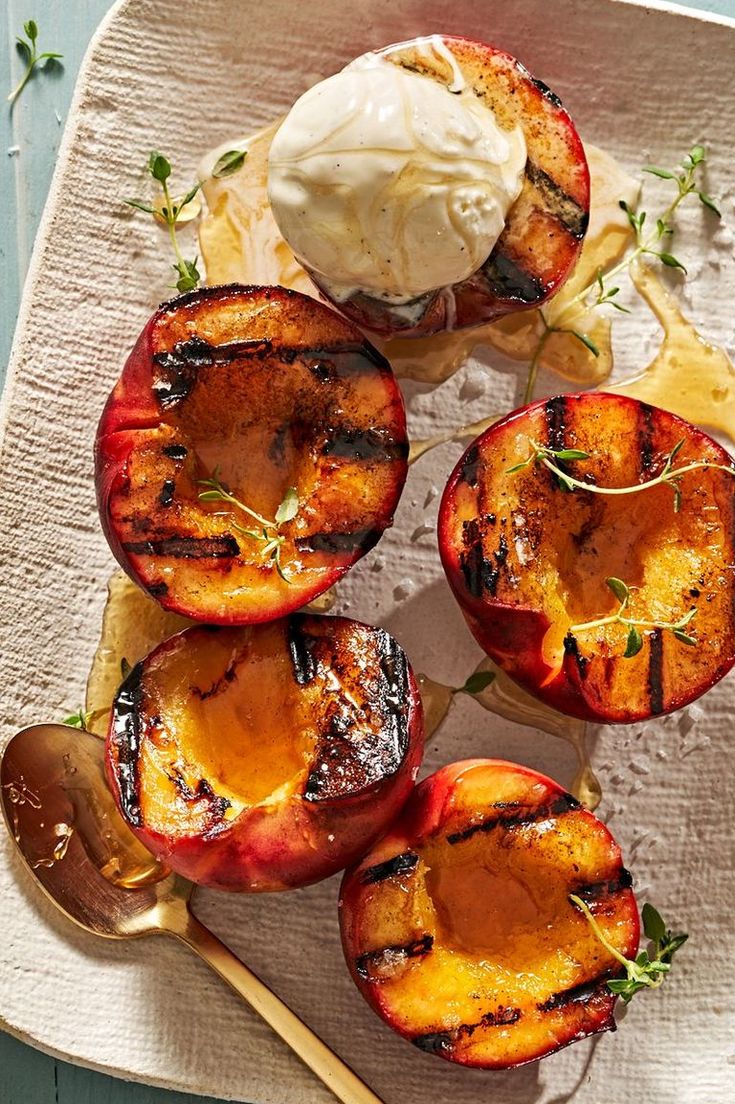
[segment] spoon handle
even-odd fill
[[[187,910],[187,920],[181,929],[169,930],[185,943],[209,965],[274,1031],[301,1059],[343,1104],[384,1104],[367,1085],[281,1000],[252,972],[208,929]]]

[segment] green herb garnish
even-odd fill
[[[473,696],[478,694],[485,690],[495,679],[495,673],[491,671],[481,671],[475,672],[469,676],[463,685],[452,690],[452,694],[464,693]]]
[[[159,209],[139,199],[126,199],[125,203],[136,209],[163,219],[167,225],[170,239],[176,260],[173,267],[178,277],[174,286],[180,293],[194,290],[199,284],[201,277],[197,267],[198,257],[191,261],[185,259],[179,247],[176,230],[177,224],[182,211],[194,198],[200,190],[201,184],[197,183],[187,191],[181,199],[173,200],[169,188],[169,179],[172,171],[169,161],[160,153],[154,150],[150,153],[147,170],[155,181],[160,184],[163,196],[163,202]]]
[[[694,606],[676,622],[670,622],[643,620],[628,616],[632,593],[637,588],[628,586],[624,581],[614,577],[608,577],[605,582],[620,603],[619,609],[614,614],[588,622],[570,626],[569,631],[574,634],[613,624],[620,624],[629,629],[623,658],[631,658],[639,653],[643,644],[641,629],[658,629],[671,632],[678,641],[690,646],[697,646],[697,640],[684,631],[696,615],[697,610]]]
[[[628,1003],[636,993],[644,989],[655,989],[660,987],[670,970],[673,955],[688,939],[687,933],[673,933],[667,929],[663,919],[655,908],[647,903],[643,905],[642,914],[644,933],[650,941],[649,949],[640,951],[634,960],[625,958],[606,938],[586,903],[578,896],[571,894],[568,898],[584,915],[600,943],[625,969],[627,977],[607,980],[607,988]]]
[[[213,168],[211,174],[213,179],[221,179],[232,175],[241,169],[247,156],[247,151],[239,150],[229,150],[219,157]]]
[[[58,723],[86,731],[88,731],[88,726],[91,722],[94,714],[90,711],[85,711],[81,706],[78,711],[63,719]]]
[[[529,438],[531,449],[528,458],[506,470],[507,474],[515,473],[535,464],[541,464],[555,475],[560,487],[566,491],[582,490],[586,492],[605,495],[623,495],[637,493],[661,485],[671,486],[674,496],[674,512],[679,512],[682,500],[680,484],[681,477],[686,473],[697,470],[720,470],[735,477],[735,467],[707,461],[694,461],[677,468],[673,466],[675,458],[685,443],[685,438],[680,439],[667,456],[662,469],[659,475],[645,482],[625,487],[609,488],[577,479],[558,466],[555,461],[578,460],[590,459],[591,455],[583,451],[570,449],[554,450]]]
[[[53,62],[64,57],[61,53],[53,52],[46,52],[39,54],[37,50],[38,26],[34,20],[28,20],[24,25],[24,31],[27,36],[27,40],[19,36],[16,38],[17,48],[26,61],[26,69],[18,85],[9,93],[7,100],[12,105],[17,99],[39,64],[43,62]]]
[[[705,207],[720,218],[720,212],[715,201],[701,189],[697,179],[697,172],[706,160],[704,147],[696,144],[674,171],[648,165],[643,171],[676,184],[676,194],[663,213],[654,220],[648,218],[647,212],[634,210],[622,199],[619,204],[625,213],[634,235],[634,247],[619,262],[605,272],[599,268],[593,281],[579,291],[566,305],[551,325],[542,309],[538,312],[543,328],[529,365],[524,399],[524,403],[530,402],[533,395],[541,355],[551,335],[555,333],[568,333],[585,345],[593,356],[599,356],[599,348],[584,334],[564,323],[579,307],[587,311],[602,306],[611,306],[619,311],[630,312],[615,300],[621,288],[613,283],[616,277],[629,269],[636,260],[645,255],[655,257],[666,267],[677,269],[686,274],[686,266],[668,249],[662,248],[664,238],[671,238],[674,233],[673,217],[679,205],[691,195],[695,195]],[[646,223],[652,227],[650,234],[643,234]]]
[[[291,582],[281,567],[281,550],[286,538],[280,531],[280,527],[297,516],[299,508],[299,497],[295,487],[289,487],[277,509],[274,520],[267,519],[255,511],[229,492],[218,476],[218,469],[215,469],[211,478],[198,480],[197,484],[206,488],[198,493],[199,500],[205,502],[223,502],[240,510],[258,524],[258,529],[244,527],[233,521],[232,528],[244,535],[263,544],[262,552],[265,559],[269,561],[284,581]]]

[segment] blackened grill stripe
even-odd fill
[[[517,300],[529,304],[536,303],[545,293],[545,286],[541,280],[525,271],[496,249],[492,253],[483,267],[482,272],[488,282],[491,293],[501,299]]]
[[[136,555],[167,556],[183,559],[208,559],[231,558],[238,556],[240,552],[239,544],[229,533],[219,537],[208,538],[186,537],[171,537],[155,540],[123,542],[123,550]]]
[[[617,894],[632,887],[633,881],[632,875],[625,867],[621,867],[620,871],[615,878],[592,883],[592,882],[573,887],[570,891],[578,896],[587,903],[598,901]]]
[[[128,823],[134,827],[141,827],[142,821],[138,790],[138,761],[141,745],[142,722],[141,715],[143,693],[141,684],[143,665],[140,661],[131,671],[120,687],[113,702],[111,727],[112,731],[112,742],[117,754],[116,772],[120,793],[121,809]]]
[[[163,482],[159,497],[159,502],[162,507],[167,507],[171,505],[173,501],[175,490],[175,481],[171,479],[167,479]]]
[[[561,98],[554,92],[541,80],[528,73],[527,75],[533,84],[552,105],[560,109],[563,106]]]
[[[390,734],[392,745],[390,756],[390,762],[386,764],[386,773],[394,773],[402,762],[408,746],[409,690],[408,662],[405,652],[391,635],[383,630],[378,630],[376,648],[379,658],[380,677],[378,691],[378,705],[383,715],[385,727]]]
[[[566,398],[563,394],[549,399],[544,406],[544,410],[547,427],[547,447],[555,451],[563,450],[566,446],[565,442],[566,436],[567,409]]]
[[[419,857],[416,852],[406,851],[393,858],[365,869],[362,874],[361,881],[363,885],[375,884],[396,876],[412,873],[418,865]]]
[[[652,407],[642,402],[639,407],[638,432],[638,447],[641,460],[641,472],[646,475],[650,474],[654,468],[655,454],[653,439],[655,427]]]
[[[303,686],[308,685],[315,677],[317,670],[317,664],[309,646],[314,643],[314,637],[304,632],[303,625],[303,618],[298,615],[292,615],[287,622],[287,641],[295,679],[298,685]]]
[[[533,162],[529,161],[526,166],[526,175],[540,193],[548,212],[560,221],[570,234],[577,239],[581,239],[586,231],[589,219],[588,213],[548,174]]]
[[[326,456],[357,461],[393,461],[399,459],[405,459],[408,455],[408,442],[394,439],[389,431],[384,428],[379,429],[373,428],[362,429],[357,427],[345,426],[330,430],[326,441],[322,449],[322,454]]]
[[[337,554],[351,553],[359,550],[365,552],[374,546],[380,538],[381,533],[380,529],[365,529],[352,532],[329,532],[315,533],[308,536],[297,538],[295,544],[299,551],[306,552]]]
[[[419,939],[407,944],[396,944],[364,953],[355,960],[355,969],[359,976],[365,980],[375,979],[375,975],[380,975],[381,968],[388,970],[391,963],[391,959],[402,958],[408,959],[412,958],[423,957],[429,954],[433,948],[434,938],[431,934],[425,934]]]
[[[536,806],[522,806],[516,803],[497,803],[494,807],[500,810],[497,815],[471,825],[460,831],[446,835],[447,842],[451,845],[466,841],[479,833],[488,833],[499,827],[508,830],[562,815],[579,807],[579,801],[570,794],[564,793],[548,804]]]
[[[522,1015],[520,1008],[513,1007],[509,1008],[500,1007],[497,1011],[485,1014],[476,1024],[463,1024],[449,1031],[427,1033],[413,1038],[412,1043],[421,1050],[431,1053],[439,1054],[451,1050],[464,1037],[471,1037],[478,1029],[512,1025],[520,1020]]]
[[[570,630],[566,635],[563,642],[563,646],[565,654],[570,655],[574,658],[579,676],[582,681],[586,678],[589,660],[581,652],[578,640]]]
[[[605,991],[611,996],[610,991],[606,989],[606,980],[611,976],[611,972],[606,969],[591,979],[576,986],[555,993],[542,1003],[537,1004],[538,1011],[546,1013],[567,1007],[570,1003],[585,1004]]]
[[[662,630],[657,628],[650,634],[648,682],[650,708],[653,715],[661,714],[664,709],[663,670],[663,635]]]

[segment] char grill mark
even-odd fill
[[[270,355],[272,343],[269,339],[254,339],[225,343],[214,346],[199,336],[195,335],[183,342],[177,342],[171,350],[153,354],[153,361],[161,373],[153,380],[152,389],[160,405],[164,410],[176,406],[187,398],[196,384],[200,370],[209,367],[216,362],[228,362],[244,357],[262,357]]]
[[[589,219],[588,213],[548,174],[537,165],[529,161],[526,167],[526,175],[541,195],[546,210],[561,223],[571,236],[578,240],[582,238],[586,231]]]
[[[363,872],[361,876],[361,882],[366,885],[375,884],[394,877],[413,873],[418,865],[419,857],[416,852],[408,851],[400,854],[391,859],[367,868]]]
[[[136,555],[167,556],[179,559],[218,559],[233,558],[239,555],[241,549],[232,534],[225,534],[219,537],[210,537],[204,538],[184,536],[175,536],[152,540],[127,542],[123,543],[124,550]]]
[[[163,581],[148,584],[146,589],[151,596],[155,598],[165,596],[168,592],[168,584]]]
[[[361,677],[364,702],[356,708],[351,699],[338,691],[330,693],[326,705],[321,738],[315,759],[303,790],[303,799],[313,802],[333,799],[361,792],[396,773],[404,760],[408,744],[408,670],[406,657],[399,645],[384,631],[375,631],[375,652],[367,657],[367,666],[363,672],[347,671],[349,680]],[[337,675],[343,678],[343,672],[335,665]]]
[[[449,1031],[427,1033],[416,1037],[411,1040],[414,1045],[425,1052],[437,1054],[451,1052],[457,1044],[467,1037],[471,1037],[478,1029],[512,1025],[520,1020],[522,1015],[520,1008],[515,1007],[505,1008],[501,1006],[496,1011],[485,1014],[476,1024],[463,1024]]]
[[[661,629],[655,629],[650,633],[648,681],[650,707],[652,715],[660,715],[664,709],[663,670],[663,634]]]
[[[332,428],[327,430],[327,439],[322,449],[322,454],[326,456],[357,461],[386,461],[405,460],[408,454],[408,442],[394,440],[389,430],[384,427],[363,429],[358,427],[346,426],[341,428]]]
[[[296,539],[295,546],[301,552],[324,553],[338,555],[360,551],[366,552],[375,545],[380,537],[380,530],[372,528],[359,530],[352,532],[328,532],[316,533]]]
[[[610,970],[605,970],[585,982],[553,994],[545,1001],[537,1004],[538,1010],[543,1013],[553,1012],[559,1009],[565,1008],[571,1004],[587,1004],[596,998],[602,996],[611,996],[606,986],[606,981],[611,975]]]
[[[338,378],[362,373],[368,363],[384,372],[392,372],[389,362],[369,342],[345,341],[330,345],[310,347],[274,346],[274,351],[280,359],[289,364],[293,363],[297,360],[304,362],[309,369],[321,382],[327,382]]]
[[[499,569],[500,563],[498,559],[498,567],[494,566],[491,560],[485,557],[483,545],[483,531],[480,519],[472,519],[463,525],[463,536],[464,550],[460,555],[460,567],[469,593],[475,597],[481,597],[485,591],[494,597],[496,593],[499,580]]]
[[[641,474],[648,476],[653,472],[656,457],[653,440],[655,430],[653,416],[653,409],[648,405],[641,402],[640,406],[637,431],[638,435],[638,445],[640,460]]]
[[[541,80],[533,76],[529,73],[526,73],[524,68],[524,75],[527,75],[531,82],[554,107],[561,108],[563,107],[562,101],[559,96],[555,93]],[[522,68],[519,64],[519,68]]]
[[[392,745],[388,753],[386,764],[386,773],[393,773],[397,770],[405,755],[408,746],[409,688],[408,665],[406,655],[398,643],[384,630],[379,630],[378,635],[377,648],[379,656],[379,676],[376,699],[376,703],[383,716],[385,726],[390,733]]]
[[[572,888],[569,892],[573,892],[588,904],[592,904],[631,888],[633,883],[632,875],[625,867],[621,867],[615,878],[598,882],[582,884]]]
[[[498,802],[492,806],[498,811],[497,815],[447,835],[446,840],[451,846],[465,841],[480,833],[486,834],[498,827],[508,830],[560,816],[579,807],[579,802],[571,794],[563,793],[547,804],[535,806],[524,806],[517,802]]]
[[[293,615],[288,618],[286,634],[295,680],[299,686],[308,685],[315,678],[319,664],[311,651],[317,639],[304,630],[304,618],[300,615]]]
[[[431,952],[435,938],[430,934],[426,934],[411,943],[392,945],[362,954],[355,961],[355,968],[358,975],[365,980],[377,982],[390,977],[396,966],[412,958],[424,957]]]
[[[142,731],[142,719],[141,715],[143,694],[141,681],[143,665],[140,661],[130,672],[120,687],[113,702],[112,721],[112,741],[117,753],[117,775],[120,792],[121,807],[128,823],[135,827],[143,825],[139,799],[138,759],[140,754]]]
[[[173,501],[175,490],[175,481],[171,479],[167,479],[163,482],[159,497],[159,502],[162,507],[169,507]]]
[[[582,681],[586,678],[589,660],[581,652],[578,640],[570,630],[564,638],[563,645],[565,654],[570,655],[574,658],[579,676]]]
[[[543,282],[517,265],[509,258],[495,249],[483,266],[482,272],[488,283],[491,293],[499,299],[519,301],[528,304],[533,304],[543,297],[545,290]]]
[[[462,469],[461,476],[463,481],[473,488],[478,487],[478,473],[480,458],[479,450],[477,446],[473,446],[467,451]]]
[[[185,459],[188,454],[188,449],[182,444],[174,443],[163,447],[162,451],[164,455],[177,461]]]
[[[209,688],[203,689],[194,685],[190,686],[191,693],[200,700],[204,701],[216,696],[224,690],[237,679],[237,667],[241,658],[237,658],[226,669],[220,677],[213,682]]]
[[[566,398],[562,395],[549,399],[544,406],[544,411],[547,427],[547,447],[555,452],[566,448],[567,411]],[[558,467],[564,467],[563,463],[558,463]]]
[[[207,832],[210,832],[223,817],[227,809],[231,808],[231,802],[226,798],[216,794],[208,780],[200,778],[195,788],[190,787],[180,770],[174,767],[167,776],[174,786],[182,799],[190,803],[206,800],[209,806]]]

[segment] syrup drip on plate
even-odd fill
[[[602,789],[590,763],[586,741],[586,722],[566,716],[552,709],[522,689],[486,656],[477,666],[474,673],[491,672],[495,676],[488,686],[472,697],[486,710],[516,723],[541,730],[566,741],[574,747],[578,760],[578,767],[569,790],[587,809],[594,810],[600,804]],[[425,716],[426,739],[435,733],[446,717],[456,694],[456,689],[421,674],[418,678]]]
[[[610,390],[659,406],[688,420],[725,434],[735,443],[735,366],[723,349],[706,341],[684,315],[678,303],[648,266],[636,264],[630,272],[636,289],[651,309],[664,330],[664,339],[653,360],[637,377],[610,386]]]
[[[467,425],[435,435],[429,438],[412,441],[409,450],[408,462],[411,466],[429,451],[447,442],[460,442],[473,439],[482,433],[500,419],[503,415],[492,415],[489,417]]]

